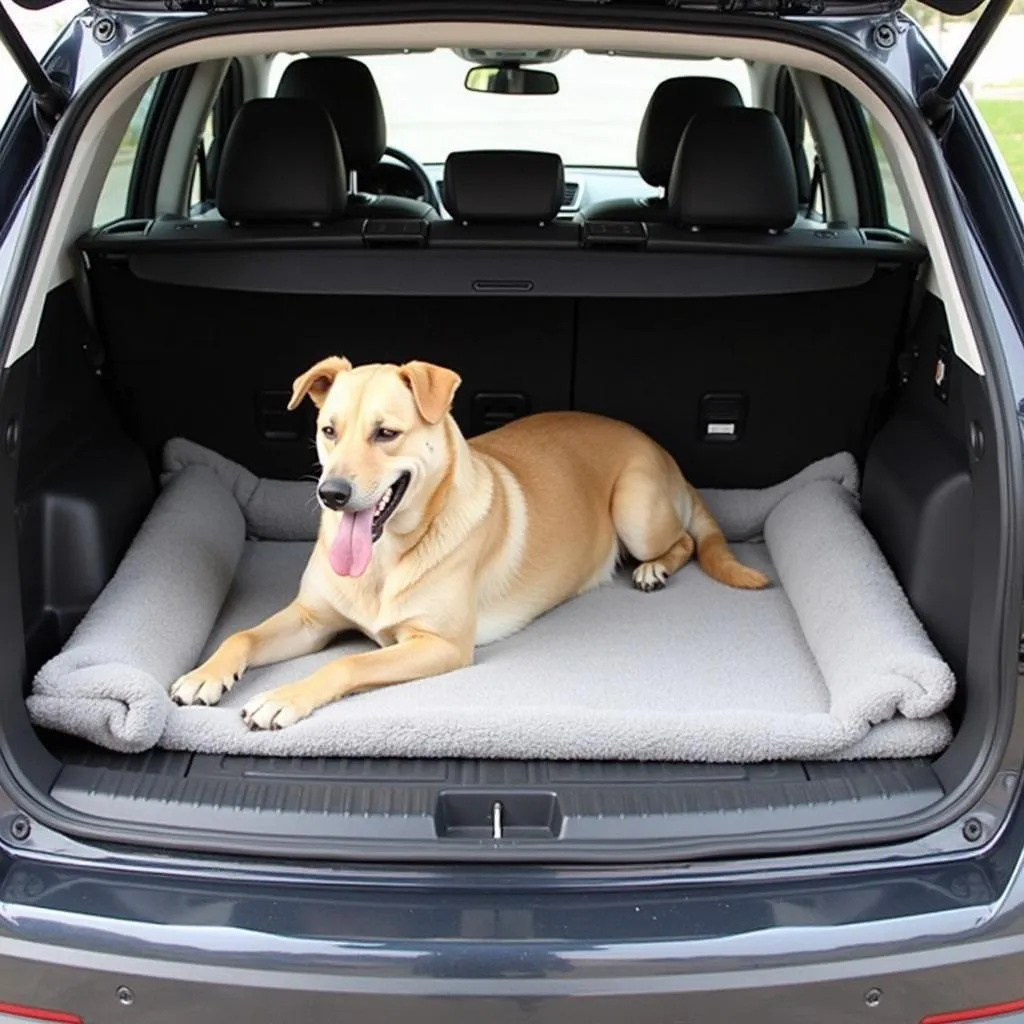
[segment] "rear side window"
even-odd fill
[[[140,139],[151,112],[153,98],[160,80],[159,76],[150,82],[128,126],[112,162],[98,200],[93,219],[93,226],[105,224],[127,215],[132,178]]]
[[[909,221],[893,171],[880,140],[879,129],[874,119],[865,109],[861,109],[870,138],[875,159],[883,188],[886,225],[909,234]]]

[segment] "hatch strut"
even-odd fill
[[[988,4],[939,83],[922,94],[919,100],[919,107],[938,137],[944,137],[952,122],[955,96],[976,60],[993,35],[1012,5],[1013,0],[989,0]]]
[[[5,8],[0,2],[0,38],[17,66],[25,78],[34,98],[37,118],[44,133],[49,134],[66,108],[69,99],[64,89],[50,77],[30,49]]]

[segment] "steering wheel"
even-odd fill
[[[421,188],[425,201],[440,213],[440,200],[433,182],[422,165],[404,151],[388,146],[385,150],[385,155],[389,156],[407,168],[416,178]]]

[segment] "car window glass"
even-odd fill
[[[145,126],[159,78],[149,84],[128,126],[112,162],[102,189],[93,218],[93,225],[104,224],[125,216],[127,212],[130,185],[140,138]]]
[[[441,49],[424,53],[371,55],[358,58],[370,68],[380,93],[388,127],[388,143],[428,164],[441,164],[452,151],[470,149],[539,150],[558,153],[567,166],[635,168],[637,132],[650,97],[660,82],[675,76],[720,78],[734,83],[747,106],[753,101],[750,68],[742,59],[692,59],[615,55],[574,50],[550,65],[560,84],[557,94],[524,97],[498,96],[466,90],[463,83],[471,64],[453,52]],[[274,58],[268,72],[267,94],[273,96],[287,65],[306,56],[300,53],[281,53]]]
[[[203,169],[214,139],[214,115],[212,111],[207,116],[199,141],[191,178],[189,203],[190,209],[198,205],[208,198],[204,193]]]
[[[873,117],[862,107],[862,112],[868,129],[874,154],[883,188],[886,222],[888,226],[909,233],[909,222],[904,204],[892,168],[881,143],[879,129]]]
[[[974,97],[978,111],[985,122],[996,146],[1000,151],[1018,190],[1024,195],[1024,91],[1007,88],[1002,90],[992,89]]]

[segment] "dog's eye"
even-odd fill
[[[320,429],[325,438],[333,440],[336,436],[336,431],[332,424],[326,424]]]
[[[379,441],[386,442],[394,440],[400,435],[400,431],[383,427],[378,427],[375,433],[375,439]]]

